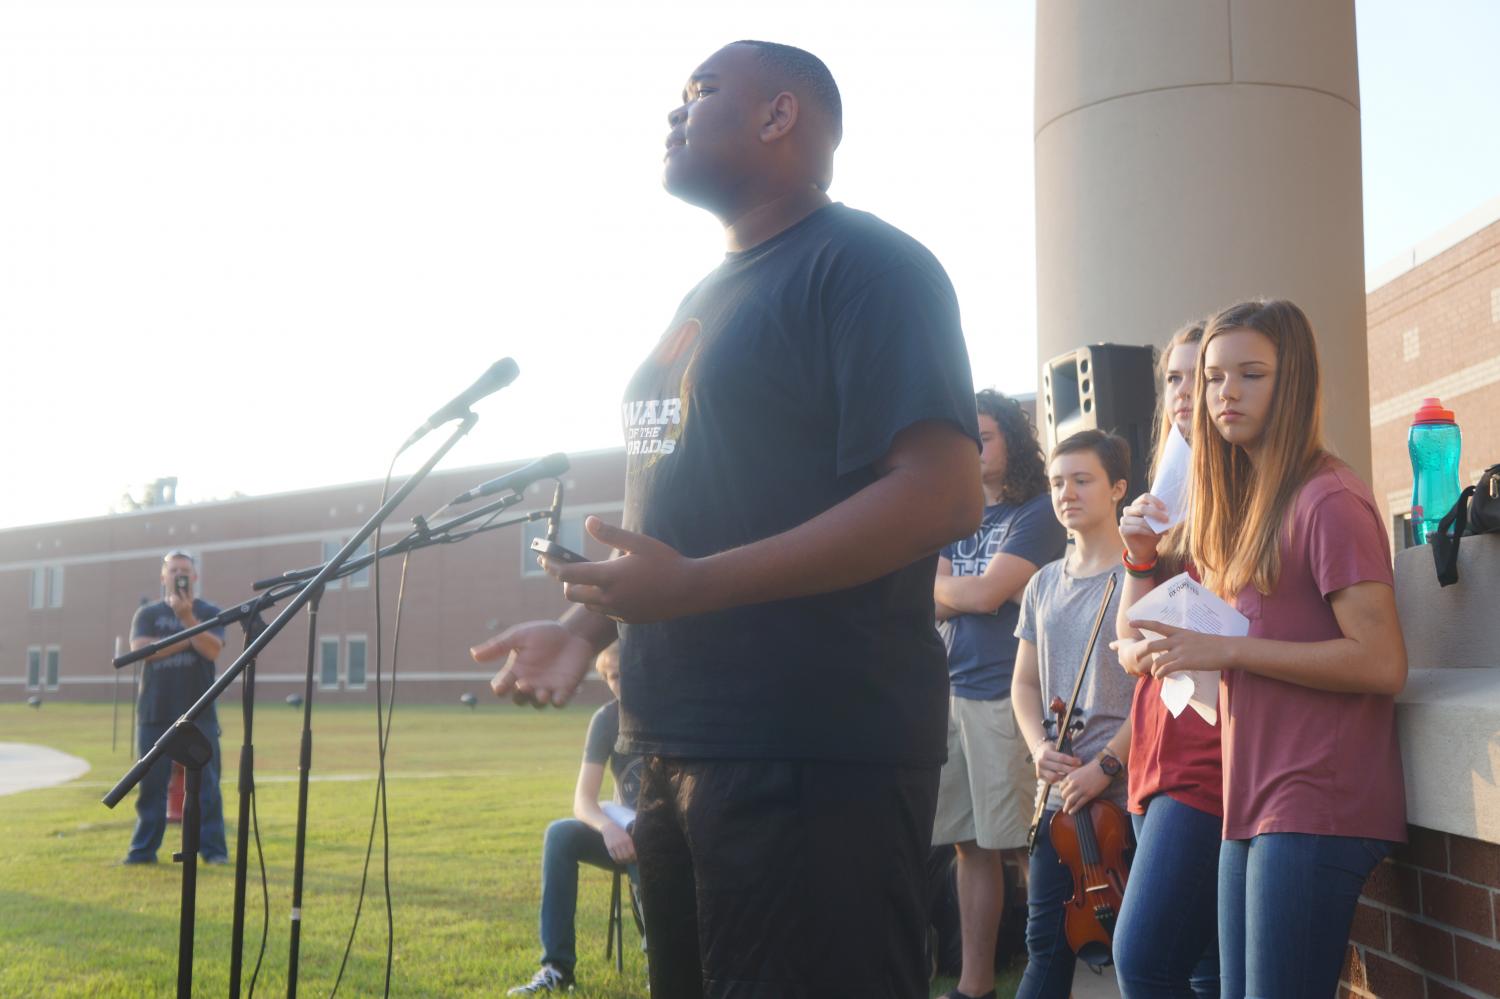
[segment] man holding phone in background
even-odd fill
[[[146,659],[138,711],[138,751],[144,755],[172,725],[212,684],[215,677],[215,659],[223,647],[224,629],[215,628],[164,648]],[[194,596],[198,576],[193,558],[183,551],[171,551],[164,557],[161,571],[164,599],[138,608],[131,626],[131,650],[139,649],[220,614],[219,608]],[[172,764],[166,756],[156,762],[139,784],[136,806],[137,819],[125,864],[155,864],[166,825],[166,799]],[[194,721],[213,747],[213,757],[202,773],[201,793],[200,855],[206,864],[224,864],[228,859],[219,778],[221,767],[216,710],[212,705]]]

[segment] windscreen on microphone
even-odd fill
[[[504,490],[520,492],[539,480],[559,477],[569,470],[570,462],[564,453],[553,453],[473,488],[449,501],[448,506],[457,505]]]
[[[410,446],[436,427],[454,419],[463,418],[473,404],[511,383],[519,375],[519,368],[514,359],[507,357],[496,362],[469,387],[436,412],[420,427],[414,432],[402,446],[402,450]]]
[[[468,389],[453,400],[447,408],[456,410],[455,415],[459,415],[474,403],[494,392],[509,385],[519,374],[518,365],[513,358],[506,357],[496,362]]]

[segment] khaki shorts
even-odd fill
[[[942,767],[933,839],[935,845],[972,841],[987,849],[1011,849],[1025,847],[1037,782],[1008,697],[986,702],[951,696],[946,764]]]

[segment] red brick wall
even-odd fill
[[[1354,920],[1340,995],[1392,999],[1440,999],[1500,996],[1500,851],[1499,845],[1412,826],[1409,843],[1377,868],[1368,881]]]
[[[1500,383],[1493,379],[1500,361],[1500,224],[1498,220],[1367,294],[1369,383],[1372,412],[1372,489],[1388,516],[1406,512],[1410,502],[1411,470],[1405,439],[1415,407],[1407,397],[1438,385],[1444,405],[1455,412],[1463,437],[1460,477],[1464,485],[1475,480],[1478,470],[1500,461]],[[1406,335],[1414,334],[1415,356],[1408,356]],[[1338,357],[1322,357],[1324,366],[1339,364]]]

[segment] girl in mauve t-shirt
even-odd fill
[[[1121,665],[1138,676],[1131,711],[1131,739],[1128,772],[1129,804],[1138,845],[1113,941],[1116,973],[1123,999],[1170,997],[1218,998],[1220,989],[1216,927],[1217,882],[1223,810],[1220,730],[1189,709],[1174,718],[1161,701],[1161,681],[1149,674],[1149,662],[1134,654],[1145,644],[1141,634],[1129,627],[1129,608],[1184,567],[1184,531],[1177,527],[1159,536],[1145,518],[1150,513],[1165,519],[1167,509],[1161,500],[1147,493],[1125,508],[1120,523],[1127,565],[1117,624]],[[1191,441],[1195,369],[1205,325],[1200,321],[1177,330],[1161,354],[1159,410],[1152,474],[1153,482],[1173,427]]]
[[[1321,445],[1318,359],[1312,331],[1303,311],[1288,301],[1249,301],[1219,312],[1206,325],[1196,372],[1187,553],[1208,586],[1250,619],[1247,637],[1220,637],[1141,620],[1130,623],[1166,636],[1141,646],[1156,678],[1184,670],[1220,670],[1224,781],[1224,823],[1218,889],[1221,988],[1223,997],[1325,998],[1335,992],[1355,906],[1369,871],[1405,836],[1404,789],[1394,721],[1394,695],[1404,687],[1407,663],[1395,607],[1388,536],[1368,486]]]

